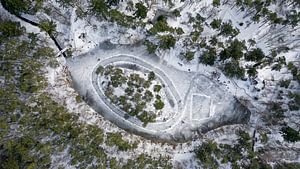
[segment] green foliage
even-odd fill
[[[243,68],[239,66],[239,62],[235,60],[234,60],[232,61],[231,61],[225,64],[224,68],[224,72],[226,76],[239,78],[243,78],[245,76],[245,72],[244,68]]]
[[[138,114],[139,121],[140,119],[143,123],[143,126],[145,126],[150,122],[155,122],[156,115],[154,114],[150,114],[149,112],[143,111],[139,116]]]
[[[200,32],[196,31],[193,32],[192,31],[190,35],[193,42],[196,42],[199,38],[201,34]]]
[[[300,94],[295,93],[291,93],[290,91],[289,95],[288,95],[290,99],[288,105],[291,111],[295,111],[300,109]]]
[[[216,55],[216,49],[214,48],[209,48],[209,50],[205,51],[200,58],[200,62],[206,65],[213,65],[215,61],[217,56],[216,57],[217,53]]]
[[[222,163],[231,163],[231,168],[245,168],[249,169],[256,168],[265,168],[269,169],[270,167],[266,162],[257,157],[257,153],[253,152],[251,145],[252,141],[251,138],[247,132],[240,130],[237,131],[238,139],[238,144],[229,145],[227,144],[218,144],[212,141],[205,142],[195,150],[196,157],[200,160],[203,168],[218,168],[218,160]]]
[[[215,36],[213,36],[209,41],[212,46],[215,46],[219,43],[217,37]]]
[[[104,67],[104,73],[101,75],[109,76],[105,78],[110,79],[109,85],[105,91],[105,95],[110,99],[112,103],[120,107],[126,113],[125,118],[127,118],[130,116],[135,116],[142,122],[145,127],[149,122],[155,122],[156,115],[152,112],[145,111],[146,107],[146,102],[151,102],[147,104],[149,105],[155,102],[153,100],[154,95],[151,91],[147,90],[151,85],[151,81],[155,79],[155,75],[154,72],[149,72],[147,81],[138,75],[140,74],[132,73],[128,75],[123,73],[122,69],[111,66]],[[118,96],[114,94],[114,88],[127,83],[128,87],[124,89],[125,95]],[[157,90],[155,86],[154,85],[154,90]],[[162,86],[156,85],[160,87]]]
[[[151,101],[153,99],[153,95],[151,91],[147,90],[146,90],[144,94],[143,99],[147,102]]]
[[[267,143],[269,139],[267,135],[267,133],[264,133],[260,134],[260,139],[262,143]]]
[[[19,22],[15,22],[7,20],[1,20],[0,18],[0,32],[1,38],[0,36],[0,41],[1,43],[1,39],[6,38],[12,37],[16,37],[21,36],[24,32],[24,28],[22,28]]]
[[[117,87],[123,84],[124,83],[126,83],[127,79],[123,74],[123,70],[118,68],[109,67],[104,70],[102,71],[104,71],[104,75],[110,75],[110,77],[111,83],[113,87]],[[98,69],[96,70],[97,72],[98,70]],[[100,69],[102,68],[98,68]],[[138,78],[137,76],[136,78]],[[134,78],[133,80],[135,80]]]
[[[265,54],[263,52],[260,48],[257,48],[253,49],[247,53],[245,55],[245,59],[248,61],[254,61],[258,62],[262,60],[264,57],[265,59]]]
[[[197,148],[196,147],[195,153],[197,157],[201,162],[203,166],[203,168],[207,168],[216,169],[218,168],[218,163],[214,157],[211,155],[214,153],[218,153],[219,151],[217,144],[214,142],[211,141],[207,142],[202,143],[202,145]]]
[[[286,64],[286,60],[284,56],[280,57],[279,57],[275,59],[275,63],[272,67],[272,70],[280,71],[280,70],[284,64],[285,66]]]
[[[31,2],[28,0],[1,0],[1,4],[11,12],[14,14],[19,15],[24,12],[28,11],[30,7]]]
[[[257,71],[255,67],[251,67],[247,70],[247,74],[251,77],[255,77],[257,75]]]
[[[298,25],[300,16],[300,13],[296,11],[293,9],[291,9],[286,12],[286,16],[282,18],[278,16],[276,12],[272,12],[272,10],[269,10],[271,4],[276,4],[276,1],[270,0],[265,1],[259,0],[243,0],[245,1],[240,0],[236,0],[236,4],[243,7],[240,8],[243,10],[245,10],[245,8],[252,8],[251,10],[255,9],[254,10],[254,16],[252,16],[252,20],[258,22],[259,22],[261,18],[264,18],[269,21],[273,24],[281,24],[286,25],[288,24],[294,26]],[[281,4],[282,5],[288,5],[284,3],[290,3],[290,1],[286,1]],[[299,4],[298,0],[295,0],[293,4],[296,6],[297,2]]]
[[[135,4],[136,9],[137,9],[134,15],[139,18],[146,18],[148,10],[146,6],[145,7],[142,3],[138,2],[140,3]]]
[[[219,29],[221,26],[222,20],[220,19],[214,19],[210,24],[210,26],[214,29]]]
[[[121,169],[121,167],[118,163],[118,162],[115,157],[110,159],[109,164],[110,169]]]
[[[137,158],[133,160],[129,159],[125,165],[121,168],[128,169],[138,169],[149,168],[153,169],[157,168],[170,169],[172,168],[172,166],[169,161],[168,158],[166,158],[162,156],[159,157],[154,159],[149,156],[145,154],[142,154],[137,157]]]
[[[128,27],[132,25],[131,24],[133,23],[133,17],[129,16],[126,15],[115,9],[113,9],[109,11],[110,20],[119,24],[122,26]]]
[[[218,7],[216,6],[220,6],[220,0],[213,0],[213,4],[212,2],[213,6]]]
[[[150,54],[155,53],[156,49],[157,49],[157,45],[156,45],[148,40],[145,40],[144,43],[145,46],[146,44],[147,50]]]
[[[160,41],[159,43],[159,47],[164,50],[170,49],[174,47],[176,43],[176,39],[171,35],[162,35],[164,36],[159,36]]]
[[[175,28],[176,33],[179,35],[185,34],[184,33],[184,32],[182,28],[178,27],[179,28]]]
[[[66,112],[64,108],[52,100],[48,95],[40,91],[46,84],[44,80],[44,75],[41,69],[47,58],[43,57],[37,57],[32,55],[44,55],[45,51],[51,51],[36,37],[29,35],[30,39],[24,37],[17,39],[7,39],[0,50],[0,54],[4,57],[5,65],[4,74],[6,81],[5,86],[0,89],[0,109],[1,113],[0,122],[0,147],[2,147],[0,154],[0,168],[49,168],[51,165],[51,155],[55,152],[60,152],[68,148],[73,164],[78,164],[78,166],[84,168],[94,160],[99,164],[104,164],[106,155],[99,147],[103,142],[103,131],[97,127],[80,123],[77,117]],[[18,126],[13,128],[8,127],[11,125]],[[7,123],[2,123],[4,119]],[[37,51],[37,54],[31,51]],[[15,60],[17,62],[9,62]]]
[[[278,17],[277,18],[277,13],[273,12],[269,12],[267,16],[267,17],[270,21],[271,22],[274,24],[280,24],[281,23],[283,19]]]
[[[55,22],[51,20],[52,21],[48,20],[44,20],[40,22],[39,26],[41,30],[46,32],[47,33],[51,36],[55,36],[56,32],[56,26]]]
[[[51,58],[55,56],[53,48],[47,47],[39,47],[41,48],[38,48],[34,51],[33,56],[33,57],[37,59],[44,58]]]
[[[190,61],[194,59],[194,56],[195,52],[189,51],[187,51],[184,56],[184,57],[186,61]]]
[[[56,0],[56,2],[58,2],[61,6],[65,8],[72,7],[74,6],[74,0]]]
[[[299,25],[300,21],[300,12],[298,12],[298,14],[296,10],[291,10],[290,12],[286,14],[286,21],[283,21],[286,23],[292,26],[293,27],[297,27],[295,26]]]
[[[96,74],[98,74],[99,75],[104,73],[104,67],[102,66],[98,66],[98,68],[96,70]]]
[[[272,123],[276,124],[285,117],[284,114],[284,109],[282,108],[282,104],[278,102],[272,102],[270,103],[269,104],[269,109],[272,113],[267,121],[272,124],[274,124]]]
[[[33,72],[30,68],[26,67],[28,68],[23,67],[25,68],[21,70],[21,76],[19,78],[19,82],[20,82],[19,86],[21,91],[23,92],[27,92],[32,93],[36,92],[41,89],[45,87],[45,80],[43,76],[39,75],[38,76],[34,70]]]
[[[237,132],[237,134],[239,137],[238,142],[240,146],[248,150],[251,150],[251,138],[250,136],[247,132],[240,130]]]
[[[152,81],[153,80],[155,79],[155,74],[152,70],[151,72],[149,72],[148,76],[148,80]]]
[[[28,136],[24,136],[22,137],[17,139],[2,143],[0,145],[2,149],[0,157],[0,162],[1,160],[0,167],[3,168],[20,168],[41,167],[50,167],[50,161],[51,163],[50,157],[49,155],[44,157],[45,158],[38,157],[38,155],[33,155],[30,151],[37,148],[35,147],[38,146],[42,146],[37,141],[32,138]]]
[[[229,36],[233,37],[237,36],[239,32],[237,31],[239,30],[234,29],[230,23],[223,23],[220,28],[220,35]]]
[[[232,41],[231,42],[229,47],[222,50],[219,55],[221,60],[225,60],[231,58],[232,58],[236,60],[242,57],[243,57],[244,53],[243,52],[246,48],[246,47],[244,43],[245,42],[240,42],[240,41],[236,39]]]
[[[233,146],[226,144],[221,144],[220,147],[222,151],[222,152],[220,153],[224,155],[222,161],[220,162],[224,163],[231,162],[232,164],[232,166],[236,166],[238,167],[236,163],[237,161],[241,160],[243,155],[242,156],[242,151],[240,146],[238,145],[233,145]]]
[[[155,92],[159,92],[161,89],[162,88],[161,85],[154,85],[153,91]]]
[[[296,142],[300,141],[300,135],[299,131],[297,131],[292,128],[288,126],[286,127],[284,127],[281,129],[282,135],[284,139],[285,140],[289,142]]]
[[[78,95],[75,97],[76,103],[78,103],[82,102],[82,99],[80,95]]]
[[[137,147],[137,143],[131,144],[127,141],[123,140],[121,133],[107,133],[106,145],[107,144],[109,146],[115,146],[121,151],[126,151],[134,149]]]
[[[294,65],[291,61],[290,64],[289,62],[287,68],[288,66],[288,68],[291,72],[293,76],[293,79],[298,81],[299,85],[300,83],[300,75],[299,66]]]
[[[105,1],[106,0],[90,0],[89,11],[93,14],[97,15],[99,17],[107,18],[108,14],[108,7]]]
[[[181,15],[179,10],[177,9],[176,9],[172,12],[175,17],[180,17]]]
[[[174,28],[170,27],[167,22],[167,18],[164,16],[159,16],[157,20],[151,29],[149,30],[152,35],[157,34],[159,32],[174,32]]]
[[[158,110],[163,109],[164,105],[164,102],[162,100],[158,99],[157,99],[154,104],[155,109]]]
[[[197,17],[190,17],[189,22],[190,24],[191,22],[193,29],[194,27],[194,30],[200,33],[203,32],[204,28],[203,30],[203,24],[205,20],[204,16],[203,18],[199,13],[195,16]]]
[[[106,168],[109,160],[105,152],[102,147],[104,139],[104,133],[102,129],[96,126],[86,124],[79,121],[77,116],[68,112],[61,104],[56,102],[47,94],[38,89],[33,90],[32,84],[39,86],[43,86],[45,82],[35,77],[43,77],[44,73],[41,69],[47,61],[52,55],[48,56],[50,49],[37,37],[31,35],[29,40],[26,35],[19,38],[9,38],[1,44],[0,53],[5,64],[1,64],[0,76],[4,76],[5,80],[5,84],[0,89],[0,145],[1,149],[0,154],[0,168],[7,168],[11,169],[18,168],[51,168],[52,164],[51,158],[54,154],[59,153],[68,154],[68,158],[65,162],[78,168]],[[143,166],[146,162],[147,166],[170,168],[170,163],[163,158],[153,159],[145,155],[132,160],[138,161],[133,165]],[[118,148],[124,150],[136,148],[137,143],[130,144],[118,136],[113,137],[108,136],[113,143],[116,141]],[[30,87],[22,87],[22,84],[29,84]],[[118,166],[116,161],[110,160],[110,164],[114,163]],[[27,93],[28,90],[34,93]]]

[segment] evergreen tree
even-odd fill
[[[209,48],[209,50],[204,52],[200,58],[200,62],[207,65],[213,65],[216,59],[216,52],[215,48]]]
[[[135,6],[137,9],[135,13],[135,16],[139,18],[146,18],[147,14],[148,11],[146,6],[145,6],[141,3],[137,3]]]
[[[174,47],[176,43],[176,39],[171,35],[164,35],[159,37],[160,41],[159,46],[160,48],[165,50],[168,49],[172,48]]]
[[[257,49],[253,49],[246,54],[245,55],[245,59],[248,61],[257,61],[257,62],[262,60],[265,56],[265,55],[261,49],[259,48],[255,48]]]
[[[241,67],[239,66],[239,62],[235,60],[232,61],[227,63],[226,63],[224,67],[224,71],[225,75],[229,76],[230,77],[243,78],[245,75],[245,70]]]

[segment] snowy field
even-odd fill
[[[190,115],[191,113],[191,120],[197,120],[201,121],[202,119],[207,118],[210,116],[212,110],[211,109],[211,101],[210,97],[206,96],[207,95],[196,94],[192,94],[191,110]]]
[[[157,58],[148,55],[146,49],[142,47],[119,46],[114,49],[96,49],[86,54],[81,55],[74,58],[70,58],[67,62],[73,79],[75,88],[96,111],[122,128],[148,138],[152,138],[174,142],[175,141],[184,141],[196,137],[195,131],[207,131],[223,125],[221,124],[233,124],[246,122],[249,116],[249,112],[238,103],[230,93],[215,81],[206,77],[200,73],[188,72],[179,70],[170,65],[166,65]],[[125,119],[122,112],[116,108],[112,107],[101,90],[101,84],[97,83],[97,77],[95,71],[99,65],[104,66],[108,64],[118,62],[130,62],[155,72],[165,85],[167,90],[169,91],[174,99],[178,109],[173,117],[164,122],[151,123],[144,128],[138,121],[131,118]],[[205,99],[198,96],[205,96]]]

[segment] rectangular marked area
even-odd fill
[[[191,120],[201,120],[205,118],[208,118],[210,114],[210,106],[211,100],[210,96],[203,95],[199,94],[192,94],[191,103],[191,109],[190,113]]]

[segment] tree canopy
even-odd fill
[[[248,61],[261,61],[264,57],[265,59],[265,54],[263,52],[260,48],[257,48],[253,49],[246,54],[245,55],[245,59]]]

